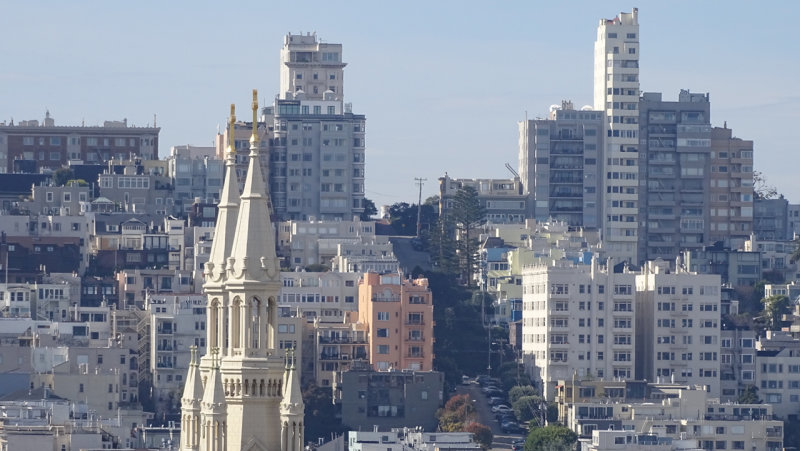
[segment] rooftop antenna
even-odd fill
[[[154,118],[153,125],[154,128],[157,127],[157,116],[158,115],[154,114]]]

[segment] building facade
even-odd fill
[[[681,90],[677,101],[664,101],[660,93],[643,93],[639,104],[640,144],[639,178],[648,184],[640,187],[639,204],[640,217],[639,236],[639,256],[647,261],[659,258],[672,260],[684,249],[698,248],[709,244],[710,209],[709,186],[711,134],[709,96]]]
[[[103,126],[56,126],[48,111],[42,123],[37,120],[22,121],[17,124],[0,123],[0,172],[7,173],[18,172],[22,162],[30,161],[37,170],[46,169],[56,170],[73,160],[101,164],[113,159],[130,159],[135,157],[158,160],[158,136],[161,129],[154,126],[137,127],[128,125],[127,120],[119,121],[105,121]]]
[[[603,120],[605,143],[602,155],[606,162],[601,191],[605,196],[603,219],[603,239],[609,256],[637,263],[641,258],[638,252],[639,196],[640,192],[639,147],[639,34],[638,11],[635,7],[631,13],[621,13],[613,19],[600,19],[595,44],[594,73],[594,109],[605,113]]]
[[[527,120],[519,124],[520,142],[519,161],[520,179],[523,191],[527,196],[527,217],[542,221],[553,220],[565,222],[571,226],[599,229],[603,210],[601,177],[605,166],[602,156],[604,137],[603,112],[587,109],[575,110],[571,102],[564,101],[560,108],[552,107],[549,119]]]
[[[369,333],[369,360],[377,371],[409,369],[419,371],[431,371],[433,364],[433,298],[426,279],[405,280],[401,274],[388,274],[366,273],[359,284],[359,321],[366,326]]]
[[[269,179],[275,216],[282,219],[306,220],[314,218],[325,220],[345,220],[361,214],[364,210],[365,155],[365,115],[353,114],[350,104],[344,103],[343,90],[344,67],[341,44],[320,43],[315,35],[299,35],[287,34],[281,53],[281,91],[272,108],[266,110],[265,121],[273,127],[273,136],[270,140],[270,164]]]
[[[713,127],[711,133],[711,170],[710,174],[711,186],[710,244],[720,241],[734,249],[740,248],[745,240],[749,238],[753,230],[753,141],[741,139],[733,136],[733,130],[726,127]]]

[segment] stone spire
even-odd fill
[[[200,374],[198,357],[197,353],[198,351],[196,346],[191,346],[190,351],[191,355],[189,369],[185,383],[183,399],[196,404],[199,411],[200,401],[202,400],[204,391],[203,387],[202,378]],[[185,405],[187,401],[183,401]],[[195,407],[193,403],[191,407]]]
[[[280,405],[281,425],[281,451],[302,451],[304,444],[304,405],[300,385],[300,380],[295,368],[295,360],[294,349],[287,349],[287,364],[285,378],[286,384],[284,387],[283,397]]]
[[[276,264],[275,241],[274,232],[270,218],[269,199],[262,171],[259,144],[257,114],[258,107],[257,91],[253,89],[253,129],[250,141],[250,148],[248,172],[241,198],[236,231],[228,267],[228,279],[236,279],[243,282],[274,282],[279,280],[279,273]]]
[[[204,411],[209,411],[215,413],[224,413],[226,405],[225,393],[221,378],[219,350],[215,349],[211,351],[212,357],[212,364],[211,373],[205,387],[203,394],[203,407]]]
[[[212,349],[211,354],[212,365],[203,395],[202,408],[202,417],[201,419],[203,431],[201,435],[202,444],[199,449],[210,451],[226,451],[227,425],[227,404],[219,366],[220,362],[217,349]]]
[[[197,450],[200,444],[201,404],[203,393],[202,381],[197,356],[197,347],[193,346],[190,349],[190,367],[187,376],[182,399],[182,407],[183,417],[181,431],[181,449],[186,451]]]
[[[231,111],[229,120],[228,143],[225,160],[225,174],[223,187],[220,196],[217,219],[214,236],[208,262],[205,269],[206,283],[220,283],[224,281],[226,263],[233,244],[240,199],[238,188],[239,183],[235,168],[235,156],[234,133],[236,117],[235,112],[235,106],[231,103]]]

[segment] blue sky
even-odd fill
[[[800,184],[796,183],[799,159],[794,128],[800,119],[800,3],[657,1],[631,3],[580,1],[535,2],[529,1],[486,2],[454,1],[244,2],[168,1],[107,2],[103,1],[46,2],[33,0],[4,2],[0,15],[4,60],[0,74],[0,121],[42,119],[47,108],[60,126],[127,118],[130,124],[151,125],[155,113],[161,128],[161,155],[177,144],[211,145],[219,124],[224,124],[230,102],[242,112],[249,111],[250,89],[257,88],[262,99],[270,101],[278,91],[279,52],[284,34],[314,31],[324,41],[344,44],[345,101],[352,103],[354,112],[367,115],[367,196],[379,204],[416,200],[414,177],[425,177],[424,197],[438,192],[438,177],[509,177],[505,162],[517,168],[517,121],[545,115],[549,106],[571,98],[577,107],[592,103],[593,46],[598,21],[638,6],[641,42],[641,90],[663,92],[665,99],[674,100],[680,89],[711,93],[713,125],[732,127],[735,136],[755,140],[755,168],[793,202],[800,203]]]

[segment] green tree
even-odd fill
[[[475,441],[485,450],[491,448],[492,443],[493,439],[493,434],[490,428],[482,424],[478,423],[470,423],[464,428],[464,432],[468,432],[473,433]]]
[[[360,215],[360,219],[363,221],[367,221],[371,220],[372,216],[378,213],[375,203],[369,199],[365,198],[362,200],[362,204],[364,211]]]
[[[457,236],[457,249],[459,257],[459,263],[461,274],[466,285],[471,287],[473,276],[477,268],[479,246],[478,239],[478,230],[486,221],[486,211],[480,204],[477,190],[469,185],[458,190],[453,199],[453,205],[450,212]]]
[[[574,445],[577,441],[577,435],[567,427],[559,425],[549,425],[545,427],[536,428],[531,431],[526,440],[524,447],[525,451],[563,451],[572,450]]]
[[[770,330],[777,330],[780,328],[781,318],[783,314],[789,313],[790,304],[788,296],[783,295],[773,295],[762,299],[762,303],[764,306],[763,314],[768,323]]]
[[[475,375],[485,371],[487,362],[488,337],[481,321],[480,303],[473,300],[469,291],[456,283],[454,275],[437,272],[426,273],[429,286],[436,303],[434,311],[434,335],[436,339],[434,345],[434,368],[444,373],[448,384],[453,385],[458,384],[463,374]]]
[[[458,259],[456,247],[456,242],[454,238],[454,226],[450,215],[441,215],[434,228],[430,229],[429,250],[432,259],[440,272],[450,275],[456,275],[458,272]]]
[[[538,395],[532,395],[522,396],[512,403],[512,408],[520,422],[528,421],[540,418],[541,414],[540,411],[543,405],[544,399]]]
[[[523,386],[515,386],[509,390],[509,400],[512,404],[520,398],[524,396],[539,396],[540,394],[536,388],[531,385],[525,385]]]
[[[339,420],[336,420],[336,408],[332,401],[332,393],[330,388],[318,387],[311,383],[303,392],[302,395],[305,406],[305,413],[304,417],[305,427],[305,435],[306,439],[315,442],[318,437],[330,437],[331,433],[338,433],[343,431],[344,429]]]
[[[796,263],[799,259],[800,261],[800,236],[796,236],[793,242],[795,246],[795,248],[790,257],[790,263]]]
[[[71,169],[67,168],[60,168],[53,172],[52,176],[53,182],[57,186],[64,186],[70,180],[74,178],[74,173]]]
[[[397,235],[410,236],[416,235],[417,217],[417,211],[419,207],[417,204],[409,204],[406,202],[394,203],[389,208],[389,220]],[[436,209],[433,205],[423,204],[420,213],[420,221],[423,230],[430,229],[432,225],[436,223],[438,216]]]
[[[761,402],[758,396],[758,388],[753,384],[747,386],[737,399],[737,402],[741,404],[760,404]]]

